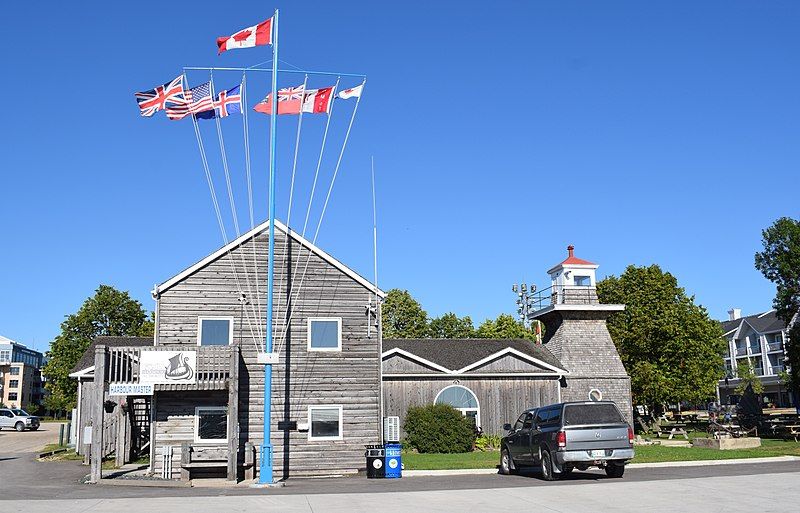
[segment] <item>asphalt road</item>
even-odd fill
[[[800,500],[800,463],[796,462],[665,468],[629,468],[623,479],[608,479],[601,471],[577,472],[565,479],[553,483],[542,481],[536,472],[517,476],[479,475],[408,477],[397,480],[369,480],[362,476],[330,479],[291,479],[284,488],[264,490],[244,486],[219,488],[144,487],[79,484],[89,470],[78,462],[36,462],[35,454],[22,449],[42,441],[47,442],[58,435],[57,426],[52,431],[39,433],[0,433],[0,511],[52,511],[62,513],[77,511],[171,511],[191,509],[192,513],[261,510],[285,512],[356,511],[492,511],[536,508],[545,511],[651,511],[677,510],[681,513],[692,511],[796,511]]]

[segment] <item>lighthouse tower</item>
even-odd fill
[[[569,245],[567,258],[550,269],[551,288],[538,292],[541,299],[537,307],[529,315],[529,319],[541,321],[545,326],[543,342],[550,351],[570,373],[562,382],[561,396],[563,401],[609,400],[616,402],[628,421],[632,423],[632,413],[630,380],[606,326],[606,320],[611,314],[625,310],[625,305],[600,303],[596,291],[596,271],[599,265],[575,256],[574,247]]]

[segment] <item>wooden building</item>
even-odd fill
[[[174,478],[220,473],[228,478],[255,477],[263,437],[264,365],[257,362],[264,335],[266,294],[263,284],[267,277],[268,223],[264,223],[158,286],[152,291],[156,302],[156,330],[153,348],[95,345],[94,381],[105,383],[104,388],[134,393],[152,393],[150,436],[151,469],[154,474]],[[271,426],[274,451],[273,467],[276,478],[284,479],[296,475],[330,475],[354,473],[365,467],[364,446],[380,442],[380,376],[381,344],[376,299],[385,296],[374,285],[278,221],[275,225],[275,361],[273,365]],[[99,460],[92,447],[93,478],[100,478]],[[92,430],[93,442],[101,443],[102,430]],[[91,407],[102,416],[101,399]]]
[[[401,427],[409,407],[437,403],[450,404],[472,419],[484,434],[504,434],[502,427],[505,422],[512,422],[524,409],[560,402],[560,379],[569,373],[545,346],[526,340],[461,339],[414,339],[388,340],[384,341],[383,364],[383,391],[386,415],[401,417]]]

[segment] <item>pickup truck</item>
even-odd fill
[[[591,402],[569,402],[530,409],[522,413],[514,425],[505,424],[504,428],[509,433],[502,439],[500,469],[501,474],[515,473],[523,466],[539,466],[544,479],[550,481],[571,473],[574,469],[585,470],[592,466],[603,468],[608,476],[616,478],[622,477],[626,465],[634,456],[633,442],[634,436],[631,426],[625,421],[616,404],[610,401],[595,401]]]

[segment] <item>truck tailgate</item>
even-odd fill
[[[628,425],[598,425],[594,426],[588,425],[584,426],[567,427],[563,430],[566,432],[566,445],[565,449],[569,451],[580,450],[617,449],[630,448],[630,444],[628,438]]]

